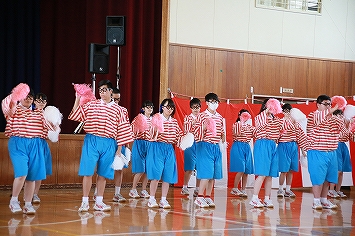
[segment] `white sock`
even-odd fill
[[[320,198],[314,198],[314,203],[320,203]]]
[[[279,190],[283,190],[283,185],[280,185],[279,188]]]
[[[152,196],[152,194],[149,198],[149,200],[155,200],[155,196]]]
[[[89,201],[89,197],[82,197],[82,202],[88,203]]]
[[[322,198],[321,196],[320,201],[322,203],[327,203],[328,202],[327,198]]]
[[[290,191],[291,185],[286,185],[286,191]]]
[[[25,206],[28,207],[32,205],[31,202],[25,202]]]
[[[120,194],[120,191],[121,187],[119,187],[115,186],[115,194]]]
[[[253,195],[252,200],[258,200],[258,198],[259,200],[258,195]]]
[[[270,200],[270,196],[265,196],[264,201],[266,201]]]
[[[14,201],[18,202],[18,197],[19,196],[15,197],[12,196],[10,201],[12,201],[10,202]]]
[[[166,197],[161,197],[161,201],[167,200],[166,199]]]
[[[96,199],[96,201],[94,202],[98,203],[102,203],[103,201],[103,196],[97,196]]]

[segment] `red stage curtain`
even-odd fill
[[[62,0],[58,1],[41,1],[41,17],[40,21],[41,27],[41,91],[48,95],[49,105],[56,105],[64,115],[62,127],[62,133],[72,133],[78,123],[67,120],[75,98],[72,83],[92,83],[91,75],[88,71],[89,43],[106,44],[106,16],[126,16],[125,30],[126,36],[126,44],[120,47],[120,73],[121,77],[119,85],[121,92],[121,105],[127,108],[132,118],[139,113],[142,102],[147,99],[152,100],[155,104],[159,104],[160,61],[162,0],[143,1],[139,0],[109,0],[105,1],[99,0]],[[110,46],[110,52],[109,75],[96,74],[96,86],[101,79],[109,79],[116,86],[116,76],[118,56],[118,46]]]
[[[227,150],[227,157],[228,179],[228,187],[233,187],[234,181],[235,173],[229,172],[229,156],[230,148],[233,142],[232,135],[232,125],[236,120],[238,113],[240,109],[246,109],[251,112],[252,120],[258,114],[261,106],[260,104],[246,104],[242,103],[236,104],[228,104],[225,102],[221,102],[217,110],[226,120],[226,127],[228,147]],[[184,116],[191,113],[189,106],[189,98],[172,97],[176,106],[176,112],[174,116],[178,121],[182,128]],[[183,176],[184,172],[183,167],[183,152],[179,148],[175,148],[176,152],[178,167],[178,182],[175,186],[182,186],[183,182]],[[311,103],[307,104],[292,104],[293,107],[300,109],[303,113],[307,115],[316,109],[315,103]],[[302,180],[301,167],[299,167],[299,172],[293,174],[292,187],[302,187]],[[350,145],[351,149],[351,153],[355,152],[355,143],[351,141]],[[207,108],[206,103],[202,100],[202,105],[201,112]],[[355,105],[355,102],[352,100],[348,100],[348,104]],[[355,162],[352,157],[352,166],[355,166]],[[353,173],[353,179],[355,179],[354,172]]]

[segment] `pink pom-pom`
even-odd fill
[[[355,122],[352,122],[350,128],[350,130],[353,134],[355,131]]]
[[[30,90],[29,86],[25,83],[20,83],[15,87],[13,88],[12,93],[12,101],[16,102],[25,99],[27,97],[30,91]]]
[[[337,104],[338,105],[338,109],[343,110],[347,104],[347,103],[346,99],[342,96],[333,96],[331,99],[331,100],[333,107]]]
[[[216,122],[212,119],[214,118],[208,118],[206,124],[206,129],[210,132],[211,132],[213,136],[216,136],[217,132],[216,131]]]
[[[266,106],[269,110],[270,113],[274,114],[278,114],[282,112],[282,108],[280,102],[276,99],[269,99],[266,104]]]
[[[159,133],[160,131],[160,133],[164,131],[163,120],[162,115],[158,113],[156,114],[152,117],[152,126],[158,130]]]
[[[147,128],[147,123],[146,119],[143,114],[140,114],[136,117],[134,126],[137,131],[140,132],[144,132]]]
[[[84,84],[73,84],[75,90],[78,96],[79,94],[80,98],[80,105],[82,105],[88,102],[96,99],[95,95],[94,94],[90,85]]]
[[[243,112],[240,116],[240,120],[243,124],[244,123],[248,120],[251,119],[251,115],[247,112]]]

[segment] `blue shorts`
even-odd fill
[[[351,172],[352,170],[352,165],[351,163],[349,150],[347,146],[344,142],[339,142],[338,145],[338,147],[336,151],[337,155],[338,167],[338,171],[343,172]]]
[[[150,142],[146,140],[140,139],[133,141],[131,158],[132,166],[132,173],[145,173],[146,171],[146,159],[148,148],[150,144]]]
[[[111,138],[101,137],[90,134],[86,134],[84,140],[81,157],[79,169],[79,176],[92,176],[94,173],[97,164],[97,174],[105,178],[112,179],[114,178],[114,171],[111,166],[114,160],[114,157],[117,150],[117,141]]]
[[[8,141],[8,145],[9,155],[13,166],[14,172],[14,178],[25,176],[27,181],[31,181],[42,180],[46,178],[45,160],[41,138],[28,138],[12,136]]]
[[[52,175],[52,157],[50,149],[47,141],[46,140],[41,138],[41,144],[43,149],[43,153],[45,162],[46,175]]]
[[[292,141],[293,142],[280,142],[277,147],[277,153],[279,161],[279,171],[282,172],[286,172],[293,171],[298,172],[299,165],[298,150],[298,146],[296,142]]]
[[[314,150],[310,150],[307,152],[308,164],[308,170],[309,172],[312,185],[320,185],[327,181],[330,183],[334,183],[336,184],[338,180],[337,159],[336,151],[324,151]]]
[[[196,142],[194,142],[192,146],[189,148],[185,149],[184,154],[184,171],[191,171],[195,170],[196,166]]]
[[[146,159],[146,168],[147,178],[150,180],[161,180],[165,182],[173,184],[173,183],[177,183],[177,168],[175,152],[172,144],[161,142],[151,142],[148,148]]]
[[[196,155],[197,155],[196,159],[197,179],[221,179],[223,178],[222,167],[222,155],[219,146],[219,144],[214,144],[202,141],[196,143]]]
[[[278,166],[278,157],[276,151],[276,144],[273,140],[265,139],[257,139],[254,145],[254,174],[260,176],[258,175],[263,176],[278,177],[279,173]]]
[[[252,154],[251,149],[249,143],[246,142],[234,141],[230,151],[230,172],[242,172],[246,174],[252,174],[254,173],[253,169],[253,165]]]

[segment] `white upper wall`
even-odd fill
[[[170,0],[170,23],[169,42],[176,43],[221,48],[260,52],[306,57],[325,58],[330,59],[355,61],[355,0],[323,0],[322,15],[317,15],[259,8],[255,8],[255,0]]]

